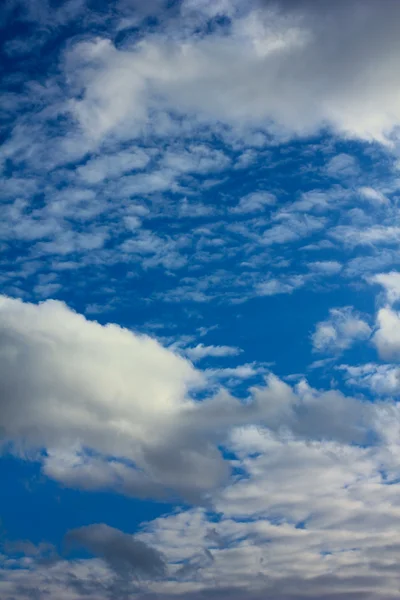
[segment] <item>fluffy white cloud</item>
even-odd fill
[[[371,334],[371,329],[367,323],[350,307],[330,309],[330,319],[317,323],[315,331],[312,336],[312,341],[314,350],[320,352],[333,352],[342,351],[348,348],[355,342],[368,339]]]
[[[400,369],[398,366],[383,364],[368,363],[360,366],[341,365],[337,368],[345,373],[346,383],[350,386],[355,386],[369,389],[373,394],[389,396],[397,396],[400,390]]]
[[[400,300],[400,273],[398,272],[393,271],[386,273],[380,273],[368,278],[369,283],[377,283],[383,287],[386,295],[387,301],[392,304]]]
[[[69,54],[67,63],[69,73],[83,92],[83,97],[72,101],[71,110],[89,136],[97,138],[117,129],[121,135],[149,126],[149,114],[164,113],[163,119],[152,120],[159,132],[171,130],[170,111],[186,114],[194,114],[203,119],[219,120],[234,126],[252,125],[261,126],[273,132],[296,134],[309,133],[327,125],[344,134],[387,142],[400,120],[398,104],[399,82],[394,74],[399,46],[399,8],[396,3],[353,0],[339,5],[323,2],[324,9],[311,2],[250,2],[246,10],[231,9],[234,3],[221,3],[219,15],[229,15],[231,22],[229,27],[209,35],[190,35],[199,24],[192,11],[186,11],[184,2],[178,20],[170,20],[168,33],[149,36],[132,45],[117,49],[109,39],[99,38],[80,42]],[[210,13],[201,11],[204,25]]]
[[[379,310],[377,316],[377,329],[373,337],[373,341],[381,357],[386,360],[400,360],[400,314],[388,307]]]
[[[4,439],[29,448],[47,448],[43,469],[55,479],[86,487],[119,487],[126,492],[142,494],[157,493],[157,489],[200,489],[218,481],[225,470],[217,451],[204,440],[187,438],[183,422],[195,405],[189,396],[190,389],[202,383],[202,377],[187,360],[162,347],[157,341],[114,325],[103,326],[71,311],[62,303],[51,300],[38,305],[28,304],[1,296],[0,303],[1,408],[0,424]]]

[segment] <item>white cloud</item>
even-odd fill
[[[48,282],[49,283],[41,283],[34,286],[33,291],[36,295],[42,298],[47,298],[52,297],[58,293],[62,287],[61,284]]]
[[[400,241],[400,227],[393,225],[383,225],[377,224],[370,227],[359,228],[354,226],[340,225],[330,230],[329,233],[334,239],[350,247],[354,247],[358,245],[368,246],[369,245],[397,245]]]
[[[156,169],[152,171],[124,175],[116,180],[110,182],[107,187],[107,192],[111,197],[116,195],[120,198],[129,198],[133,196],[147,195],[162,192],[168,190],[177,191],[176,176],[177,174],[175,170],[163,168],[164,169]]]
[[[302,247],[301,250],[314,251],[324,250],[328,249],[330,250],[335,249],[335,246],[331,241],[322,239],[322,240],[313,244],[306,244],[308,245]]]
[[[262,365],[258,365],[257,363],[249,363],[231,367],[212,369],[206,369],[204,372],[205,376],[212,380],[216,381],[229,379],[233,381],[249,379],[266,372],[266,367]]]
[[[244,169],[246,168],[256,161],[258,154],[254,149],[248,149],[243,152],[240,155],[236,161],[234,165],[235,170],[236,169]]]
[[[175,149],[171,148],[167,150],[162,159],[161,164],[164,168],[171,169],[179,173],[195,173],[204,174],[216,172],[226,169],[230,164],[229,158],[221,151],[203,144],[197,145],[193,144],[186,149]]]
[[[142,149],[136,148],[133,152],[123,151],[110,155],[103,155],[93,158],[77,169],[78,176],[89,185],[101,183],[105,179],[120,177],[118,176],[132,171],[144,169],[148,164],[151,156]]]
[[[337,368],[345,373],[346,383],[350,386],[355,386],[368,389],[374,394],[387,396],[398,395],[400,390],[400,368],[393,365],[385,365],[372,363],[368,363],[360,366],[341,365]]]
[[[372,339],[381,357],[386,360],[389,359],[400,360],[400,314],[388,307],[379,310],[377,316],[377,329]]]
[[[359,167],[357,162],[355,158],[347,154],[343,153],[332,157],[326,166],[326,172],[329,176],[341,179],[348,177],[353,177],[359,173]]]
[[[121,249],[131,260],[134,258],[139,261],[144,269],[151,268],[161,265],[167,269],[178,269],[183,267],[187,261],[186,255],[180,250],[188,244],[188,239],[184,236],[180,239],[175,239],[158,235],[150,230],[144,229],[140,229],[131,237],[126,239],[121,245]]]
[[[393,271],[386,273],[380,273],[368,278],[369,283],[377,283],[383,287],[386,295],[387,301],[391,304],[396,303],[400,298],[400,272]]]
[[[346,502],[335,510],[333,500],[327,502],[327,497],[331,492],[340,495],[340,490],[352,483],[356,484],[358,477],[370,477],[374,475],[375,464],[371,459],[368,451],[358,448],[327,441],[318,442],[302,441],[289,436],[273,434],[266,429],[250,427],[236,429],[231,436],[231,448],[236,454],[249,479],[243,476],[216,496],[216,509],[222,509],[226,517],[259,517],[264,516],[267,520],[282,519],[283,523],[294,525],[305,520],[310,531],[329,527],[329,523],[333,523],[339,513],[351,511],[351,494],[346,507]],[[269,471],[271,477],[266,476]]]
[[[265,379],[265,384],[250,388],[248,398],[243,403],[223,390],[213,398],[202,402],[195,414],[195,424],[205,433],[211,425],[216,436],[218,432],[228,435],[236,427],[249,424],[265,425],[272,431],[285,431],[289,434],[305,439],[333,439],[349,442],[364,443],[373,415],[372,405],[365,405],[359,400],[343,396],[340,392],[333,390],[321,392],[312,388],[304,381],[300,381],[294,389],[273,374],[269,374]]]
[[[207,346],[201,343],[200,343],[193,347],[186,347],[183,351],[186,356],[193,361],[197,361],[207,357],[225,357],[234,356],[238,355],[241,351],[238,347],[224,346],[215,346],[211,345]]]
[[[209,506],[178,510],[149,522],[134,536],[100,524],[75,530],[66,537],[82,544],[100,558],[90,559],[59,560],[49,564],[25,558],[4,557],[0,592],[5,596],[18,593],[18,598],[30,598],[34,589],[46,590],[49,595],[65,600],[79,600],[84,590],[85,597],[98,600],[132,594],[132,588],[144,595],[163,597],[184,597],[190,600],[204,600],[216,594],[241,599],[259,600],[270,597],[280,600],[312,598],[333,598],[344,600],[353,597],[388,600],[396,597],[398,588],[398,553],[397,530],[400,519],[397,483],[388,485],[382,474],[398,457],[398,444],[390,449],[396,454],[391,459],[385,442],[371,449],[329,441],[302,441],[258,427],[246,426],[233,431],[229,441],[229,450],[235,457],[234,462],[241,474],[227,486],[213,495]],[[142,579],[133,578],[136,572],[146,567]],[[128,587],[121,589],[121,574]],[[143,549],[143,556],[137,555]]]
[[[398,586],[396,529],[400,519],[396,482],[389,486],[382,473],[391,470],[396,458],[392,458],[384,436],[381,444],[368,448],[329,441],[302,441],[284,433],[276,434],[264,428],[250,426],[236,429],[230,438],[229,449],[235,456],[234,462],[240,473],[232,483],[214,494],[212,500],[218,519],[201,507],[161,517],[148,524],[138,538],[165,553],[172,569],[179,569],[182,563],[192,566],[181,580],[178,574],[171,590],[175,595],[204,589],[204,596],[194,594],[194,598],[206,598],[210,591],[210,581],[218,581],[219,590],[227,590],[239,599],[272,597],[284,600],[321,597],[347,599],[352,596],[388,599],[396,595]],[[397,458],[399,450],[397,442],[391,449]],[[166,590],[161,584],[156,589],[160,593]],[[210,560],[200,560],[206,553]]]
[[[155,495],[163,489],[199,489],[205,484],[207,488],[215,476],[218,481],[224,470],[217,451],[198,439],[184,440],[186,435],[180,425],[195,406],[189,398],[189,390],[204,380],[190,363],[150,338],[113,325],[102,326],[73,312],[60,302],[48,301],[36,306],[1,296],[0,302],[1,354],[1,399],[0,423],[5,441],[9,439],[18,445],[47,449],[44,467],[46,473],[57,479],[86,487],[115,487],[141,495],[151,489]],[[87,456],[84,448],[93,449],[95,456]],[[187,450],[185,459],[179,454],[184,446]],[[196,482],[188,473],[196,473]],[[116,460],[109,460],[106,456],[116,456]],[[168,469],[163,463],[166,459],[169,463]]]
[[[387,268],[393,265],[399,264],[399,252],[395,249],[374,249],[374,247],[369,255],[356,256],[347,263],[344,270],[344,275],[348,277],[361,276]]]
[[[179,209],[179,216],[182,217],[194,218],[208,216],[214,213],[215,211],[214,207],[200,202],[189,202],[186,197],[180,202]]]
[[[354,342],[367,340],[371,334],[371,329],[367,323],[350,307],[330,309],[330,317],[328,320],[319,322],[312,336],[313,350],[319,352],[338,352],[348,349]]]
[[[70,271],[92,262],[101,267],[122,262],[137,277],[136,267],[165,269],[169,280],[156,282],[153,295],[139,300],[175,299],[183,315],[188,300],[237,302],[250,297],[288,293],[342,270],[341,264],[332,258],[333,243],[320,237],[332,218],[331,238],[352,250],[358,245],[371,247],[370,254],[351,258],[343,267],[345,275],[375,274],[367,281],[383,286],[389,305],[400,299],[399,273],[382,272],[398,262],[399,230],[396,209],[396,183],[381,187],[372,173],[353,181],[365,163],[343,153],[330,159],[332,147],[308,145],[303,174],[307,185],[289,196],[282,182],[284,206],[269,216],[276,197],[268,192],[247,193],[245,177],[235,170],[234,208],[226,209],[227,188],[211,187],[223,182],[225,168],[261,167],[248,173],[254,187],[282,191],[270,179],[277,140],[332,128],[336,134],[386,142],[398,137],[400,84],[396,64],[400,49],[399,8],[388,0],[351,0],[340,2],[306,0],[248,1],[183,0],[167,10],[160,0],[118,2],[109,24],[123,5],[140,16],[158,4],[163,12],[159,25],[114,46],[110,30],[105,39],[70,40],[67,45],[66,79],[58,97],[52,85],[31,87],[31,97],[43,112],[26,115],[2,149],[2,158],[24,166],[26,173],[6,181],[0,194],[6,199],[0,233],[6,242],[31,243],[29,262],[15,264],[16,276],[34,278],[31,290],[42,297],[64,289]],[[216,595],[249,600],[300,600],[305,598],[389,600],[398,597],[400,438],[400,409],[391,398],[400,392],[397,364],[340,365],[345,384],[368,394],[366,398],[313,389],[303,381],[293,387],[270,374],[262,385],[243,391],[251,379],[265,375],[268,365],[227,361],[241,351],[235,347],[186,343],[165,348],[154,340],[115,326],[90,322],[59,303],[28,304],[0,296],[0,431],[13,444],[11,450],[39,461],[43,474],[63,484],[85,490],[109,489],[119,493],[148,498],[173,497],[207,505],[179,511],[144,525],[138,537],[168,559],[168,574],[147,582],[116,579],[108,549],[131,556],[133,574],[143,546],[134,546],[132,536],[97,524],[85,534],[102,558],[41,563],[35,556],[0,556],[0,597],[34,598],[41,594],[65,600],[125,598],[137,595],[202,600]],[[333,308],[328,319],[317,324],[313,339],[315,350],[337,353],[371,337],[371,327],[356,311]],[[400,360],[400,315],[387,306],[379,311],[373,341],[382,359]],[[55,142],[40,124],[50,114],[52,135],[58,114],[66,128],[64,96],[82,131],[66,131]],[[294,259],[285,245],[313,236],[302,249],[325,251],[312,262]],[[110,303],[98,295],[86,305],[93,312],[129,303],[112,285]],[[226,357],[227,367],[199,371],[177,351],[193,360]],[[281,147],[282,181],[297,151],[298,144]],[[87,274],[96,294],[105,283],[94,268]],[[320,182],[328,174],[336,179],[350,179],[351,189]],[[51,253],[72,260],[51,260],[51,273],[39,271]],[[50,7],[44,2],[41,21],[52,28]],[[192,216],[208,222],[183,234]],[[238,384],[240,399],[222,387]],[[316,151],[325,166],[313,170]],[[10,95],[5,102],[7,112],[17,99]],[[329,365],[335,358],[314,363],[314,368]],[[207,397],[201,400],[191,394],[194,387]],[[84,279],[78,279],[77,290],[82,295]],[[129,27],[129,17],[114,27]],[[37,199],[43,187],[45,207]],[[31,117],[39,126],[25,127]],[[187,268],[178,279],[173,271]],[[391,243],[391,250],[373,248]],[[292,272],[298,261],[302,272]]]
[[[98,137],[116,130],[123,136],[128,128],[131,133],[149,126],[149,115],[156,110],[167,113],[171,110],[183,114],[195,114],[201,119],[218,120],[234,126],[250,125],[263,126],[273,132],[310,133],[326,125],[343,134],[386,142],[399,123],[400,117],[398,105],[399,83],[395,76],[395,58],[399,49],[398,8],[396,3],[385,3],[385,9],[371,0],[353,0],[338,7],[325,3],[323,12],[310,3],[266,3],[265,7],[251,2],[246,10],[231,12],[232,25],[221,34],[191,36],[192,28],[199,25],[182,9],[179,21],[171,21],[169,35],[155,35],[141,40],[131,47],[115,48],[110,40],[98,38],[81,42],[68,54],[68,72],[81,86],[83,97],[72,102],[70,108],[89,136]],[[231,3],[226,3],[219,10],[230,13]],[[170,127],[170,122],[164,117],[165,128]]]
[[[298,211],[296,212],[317,213],[324,213],[330,211],[338,210],[342,209],[343,204],[347,204],[351,198],[350,191],[338,184],[326,190],[315,189],[302,193],[299,199],[290,204],[288,208],[284,207],[283,211],[289,212]]]
[[[105,228],[92,231],[86,231],[81,233],[72,229],[66,229],[60,233],[50,241],[41,241],[36,244],[35,249],[45,254],[53,254],[66,255],[79,252],[87,253],[87,252],[103,248],[105,242],[108,236],[108,232]]]
[[[349,588],[361,597],[368,592],[372,600],[397,596],[397,531],[400,520],[398,496],[400,410],[395,402],[372,402],[345,396],[337,390],[318,391],[302,380],[294,388],[270,374],[263,385],[251,388],[243,402],[223,390],[199,403],[190,399],[190,389],[205,380],[189,362],[151,339],[113,325],[102,326],[71,311],[54,300],[36,306],[2,297],[0,305],[1,406],[0,424],[4,433],[17,444],[44,449],[43,472],[63,484],[86,489],[110,488],[130,495],[159,496],[160,486],[194,496],[195,489],[207,490],[207,505],[178,510],[144,524],[134,536],[100,523],[70,531],[66,541],[78,543],[99,558],[67,560],[56,556],[48,564],[40,560],[45,548],[28,548],[26,557],[0,555],[0,595],[26,599],[35,587],[63,600],[78,600],[83,596],[103,600],[145,590],[148,595],[204,599],[217,590],[240,599],[327,597],[327,590],[346,600]],[[358,385],[384,395],[395,389],[397,367],[370,364],[359,367],[339,367]],[[350,310],[335,311],[331,315],[343,335],[357,336],[365,324]],[[203,373],[205,377],[246,377],[262,372],[255,364]],[[220,455],[211,448],[222,444],[235,473],[225,481]],[[371,592],[370,576],[376,581]]]
[[[265,230],[260,241],[264,245],[268,246],[276,244],[284,244],[288,242],[293,242],[311,235],[319,231],[324,228],[326,221],[323,217],[315,217],[308,215],[301,215],[281,213],[276,216],[276,220],[283,221]]]
[[[289,294],[306,284],[307,277],[302,275],[292,275],[294,276],[283,277],[279,279],[273,277],[265,280],[256,285],[255,290],[255,294],[261,296],[270,296],[278,294]]]
[[[365,186],[359,188],[358,191],[362,198],[366,200],[372,204],[378,206],[387,204],[388,200],[386,196],[381,192],[375,189],[370,187]]]
[[[250,76],[253,63],[258,72],[255,85],[263,85],[263,73],[284,61],[287,68],[275,76],[292,79],[293,43],[299,51],[318,39],[322,13],[301,2],[300,9],[286,3],[282,14],[278,5],[262,10],[259,3],[220,9],[230,12],[233,22],[218,18],[218,23],[207,24],[206,12],[179,12],[180,5],[167,12],[152,34],[146,28],[140,40],[128,36],[116,49],[109,40],[90,39],[69,40],[66,61],[61,66],[69,77],[62,85],[50,78],[46,86],[29,87],[28,104],[39,95],[42,109],[38,114],[35,107],[23,117],[14,112],[18,125],[2,148],[2,158],[24,167],[27,175],[8,178],[2,192],[13,201],[4,206],[4,218],[0,230],[7,241],[16,238],[24,243],[22,260],[47,260],[56,253],[78,264],[104,266],[133,263],[132,270],[157,269],[168,273],[169,281],[154,293],[157,298],[185,300],[185,290],[194,301],[208,301],[215,297],[230,302],[244,301],[258,293],[257,284],[267,271],[290,264],[290,256],[273,256],[277,247],[301,241],[306,249],[321,249],[331,242],[320,238],[325,227],[340,224],[327,232],[352,250],[359,244],[371,246],[392,243],[394,249],[400,240],[394,206],[380,205],[379,211],[354,211],[354,201],[367,197],[378,205],[378,194],[394,194],[396,182],[381,186],[375,175],[358,180],[350,190],[335,182],[327,190],[321,179],[326,176],[326,164],[343,177],[351,165],[350,153],[333,156],[332,143],[309,144],[304,174],[309,178],[313,152],[321,152],[317,169],[306,187],[287,194],[286,183],[271,185],[270,175],[292,160],[299,145],[288,146],[278,161],[275,141],[267,132],[283,133],[270,116],[268,103],[277,90],[266,86],[261,102],[267,111],[253,120],[230,110],[238,96],[246,95],[245,86],[237,87],[241,77]],[[210,285],[207,291],[184,285],[173,288],[172,272],[182,268],[182,277],[198,274],[203,279],[206,264],[212,274],[223,269],[226,256],[241,268],[244,277],[225,279],[221,285]],[[65,97],[76,96],[79,108],[87,107],[89,119],[102,121],[103,111],[116,110],[110,128],[85,137],[84,130],[65,118]],[[235,170],[238,186],[224,191],[223,169],[233,169],[240,156],[257,162],[255,169],[266,169],[261,179],[256,176],[253,195]],[[371,256],[342,266],[346,277],[367,269],[379,272],[393,264],[387,253],[374,257],[386,264],[372,269]],[[243,54],[237,64],[250,63],[232,84],[234,93],[222,85],[223,78],[233,78],[230,55]],[[197,229],[181,236],[179,217],[202,219],[204,234]],[[278,273],[264,290],[293,290],[292,281]],[[336,268],[325,255],[310,267],[312,274]],[[143,96],[125,96],[126,86],[134,85],[135,77],[143,83]],[[192,84],[199,106],[188,108],[180,105]],[[273,214],[264,202],[275,197],[262,190],[272,190],[277,196]],[[44,182],[45,206],[33,199]],[[343,18],[342,12],[328,10],[332,25]],[[217,122],[211,103],[225,102]],[[61,135],[54,135],[57,114],[64,128]],[[174,86],[186,88],[175,103]],[[291,276],[300,281],[301,275],[292,262]],[[224,76],[219,78],[220,61],[225,60]],[[360,6],[370,24],[370,9]],[[113,105],[126,102],[126,113]],[[213,78],[211,96],[205,84]],[[285,102],[296,103],[285,91]],[[302,78],[308,66],[296,70]],[[342,219],[344,204],[351,210]],[[247,112],[247,103],[243,99],[241,111]],[[220,85],[224,88],[216,99],[216,91]],[[249,87],[249,97],[259,100]],[[308,35],[296,37],[298,30]],[[142,107],[147,118],[139,116]],[[28,245],[35,239],[43,243]],[[82,54],[84,60],[73,63]],[[207,100],[201,105],[201,93]]]
[[[251,193],[244,197],[240,199],[238,206],[233,207],[232,212],[240,214],[251,213],[263,211],[266,207],[270,206],[276,203],[276,198],[272,193],[259,191]]]
[[[314,273],[319,273],[328,275],[332,275],[336,274],[342,270],[342,266],[339,262],[335,261],[316,261],[307,264],[310,270],[316,272]]]
[[[147,336],[138,335],[114,325],[103,326],[71,311],[61,302],[47,301],[36,306],[2,296],[0,306],[1,399],[0,423],[5,441],[10,440],[16,448],[45,449],[45,455],[41,457],[45,474],[68,485],[87,489],[110,488],[123,493],[142,496],[159,496],[174,491],[190,498],[197,497],[222,482],[228,473],[228,466],[216,449],[233,427],[249,423],[267,423],[273,430],[285,426],[300,435],[332,435],[339,439],[358,439],[364,436],[360,423],[369,415],[359,403],[332,391],[330,401],[304,384],[293,390],[276,377],[268,376],[265,387],[251,388],[249,402],[243,403],[223,391],[199,403],[191,399],[190,389],[205,387],[209,373],[201,374],[186,360]],[[237,354],[237,349],[200,346],[197,353]],[[248,377],[249,369],[228,372],[233,377]]]

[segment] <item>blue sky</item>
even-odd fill
[[[399,97],[400,5],[389,0],[275,0],[189,0],[171,1],[7,0],[1,5],[0,220],[0,600],[233,599],[241,600],[388,599],[398,598],[400,443],[400,215]]]

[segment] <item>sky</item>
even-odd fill
[[[3,0],[0,9],[1,71],[0,128],[0,600],[392,600],[400,597],[400,225],[400,2],[388,0]]]

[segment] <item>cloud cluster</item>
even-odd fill
[[[134,536],[101,524],[86,526],[68,533],[66,540],[83,546],[99,558],[68,561],[61,559],[45,569],[32,561],[18,562],[19,598],[29,597],[29,581],[48,593],[79,599],[84,594],[90,598],[111,598],[117,593],[140,598],[144,596],[206,598],[229,593],[235,597],[260,599],[270,595],[281,600],[318,598],[325,594],[344,600],[352,597],[391,598],[396,597],[398,584],[397,561],[399,550],[396,535],[400,514],[397,489],[399,444],[387,427],[389,419],[398,428],[400,414],[391,407],[382,407],[376,429],[380,436],[380,442],[371,447],[359,446],[336,441],[300,439],[283,432],[274,434],[268,428],[249,426],[234,429],[228,445],[235,456],[236,477],[224,489],[212,495],[212,510],[195,507],[166,515],[148,523]],[[12,573],[8,571],[0,583],[2,593],[12,592],[15,588]]]
[[[214,14],[203,8],[196,7],[202,15],[204,25],[216,14],[230,18],[229,26],[217,30],[211,35],[192,35],[191,25],[199,28],[198,18],[191,22],[187,2],[182,3],[179,22],[171,21],[165,33],[142,39],[134,45],[116,48],[109,39],[99,38],[78,43],[70,52],[67,64],[84,96],[71,104],[71,110],[89,136],[97,139],[115,130],[122,136],[127,127],[131,132],[139,131],[148,124],[154,111],[195,115],[212,122],[222,121],[234,127],[255,126],[281,134],[309,134],[328,125],[343,134],[387,143],[399,123],[400,115],[397,105],[399,83],[393,74],[398,47],[398,6],[389,0],[379,5],[372,1],[353,0],[336,4],[324,2],[324,10],[308,2],[293,3],[281,2],[249,3],[247,10],[235,10],[233,2],[222,3]],[[335,173],[351,168],[336,158]],[[171,124],[164,120],[166,131]],[[182,27],[187,17],[187,27]]]
[[[84,523],[65,534],[66,554],[46,542],[8,541],[0,553],[0,597],[9,600],[56,598],[61,600],[206,599],[354,600],[392,600],[398,597],[400,442],[400,316],[395,307],[400,298],[398,193],[400,186],[396,161],[400,115],[398,63],[400,48],[400,5],[390,0],[249,0],[118,1],[101,10],[80,0],[60,4],[7,0],[0,28],[14,17],[28,36],[6,41],[2,55],[14,71],[5,77],[6,93],[0,102],[4,141],[0,150],[2,220],[0,224],[1,275],[0,318],[0,450],[39,464],[42,477],[84,492],[104,490],[137,498],[183,502],[174,511],[141,525],[134,534],[100,523]],[[297,318],[298,295],[313,314],[310,292],[338,292],[333,303],[326,293],[326,318],[317,323],[302,348],[304,371],[312,351],[329,355],[311,366],[311,386],[300,373],[275,377],[257,349],[258,334],[222,339],[224,325],[233,328],[254,309],[252,328],[275,319],[276,295],[285,295]],[[37,301],[57,296],[90,315],[119,310],[150,314],[151,323],[140,323],[141,331],[160,331],[159,340],[113,323],[99,324],[56,300]],[[358,295],[373,293],[371,283],[381,286],[375,323]],[[283,352],[278,325],[265,335],[273,355]],[[221,315],[221,334],[204,339]],[[361,348],[355,364],[337,363],[344,352],[348,363]]]
[[[191,363],[147,336],[141,336],[111,324],[103,326],[72,311],[60,302],[47,301],[37,306],[1,296],[0,313],[1,345],[1,427],[4,442],[11,442],[17,452],[23,449],[35,450],[46,475],[69,486],[90,489],[110,488],[123,493],[142,496],[165,496],[177,494],[196,499],[223,483],[229,472],[229,466],[217,449],[234,427],[250,423],[267,423],[274,431],[284,426],[302,436],[315,435],[356,441],[364,439],[371,417],[370,409],[335,392],[317,393],[303,383],[295,391],[271,374],[264,386],[251,388],[248,403],[243,403],[222,390],[198,403],[190,393],[206,385],[208,375],[195,370]],[[217,355],[226,354],[226,348],[217,346]],[[237,349],[228,348],[228,354],[237,353]],[[346,420],[342,423],[342,411],[346,411]]]
[[[337,390],[318,391],[302,380],[292,387],[270,374],[263,385],[250,388],[248,398],[239,401],[224,389],[198,402],[190,394],[205,381],[189,362],[152,339],[112,325],[103,326],[88,320],[54,300],[35,305],[2,297],[0,306],[2,386],[1,428],[6,440],[15,444],[8,449],[38,449],[31,457],[42,461],[44,473],[65,484],[86,489],[110,488],[121,493],[158,497],[162,493],[181,493],[196,503],[207,496],[207,507],[195,506],[166,515],[146,524],[133,536],[103,524],[91,524],[71,531],[66,535],[67,548],[85,548],[94,558],[67,559],[53,554],[44,562],[45,545],[33,549],[25,543],[4,547],[19,569],[11,572],[4,558],[0,591],[6,596],[29,597],[33,584],[62,599],[64,593],[77,600],[82,596],[104,599],[154,593],[165,597],[181,594],[195,598],[230,589],[240,596],[245,591],[256,599],[272,593],[277,599],[317,597],[328,587],[340,598],[347,599],[350,588],[357,595],[390,597],[396,584],[396,527],[400,514],[397,498],[400,416],[398,404],[392,400],[373,402],[345,396]],[[389,381],[390,369],[370,364],[360,368],[340,366],[358,385],[385,397],[398,391]],[[395,312],[382,308],[377,315],[378,327],[373,340],[379,351],[393,344],[393,324],[386,329],[385,317],[400,320]],[[356,316],[348,310],[337,314],[340,336],[355,329],[346,322]],[[222,444],[224,456],[217,451]]]
[[[241,469],[237,480],[215,497],[216,512],[223,511],[223,519],[213,520],[203,511],[198,509],[158,519],[150,524],[143,535],[143,539],[167,550],[170,562],[177,564],[183,560],[195,568],[206,549],[213,558],[195,570],[190,578],[176,584],[176,589],[186,594],[203,585],[207,598],[209,581],[217,577],[221,589],[236,588],[239,598],[252,593],[257,598],[268,596],[285,599],[316,598],[330,594],[343,600],[352,597],[390,597],[397,594],[398,577],[396,570],[398,550],[395,531],[400,515],[395,484],[390,486],[390,479],[397,476],[398,471],[383,475],[382,470],[392,470],[393,453],[398,453],[398,445],[388,448],[386,440],[381,447],[363,448],[332,442],[300,441],[289,436],[272,434],[264,429],[249,427],[236,430],[230,442],[238,457],[237,467]]]

